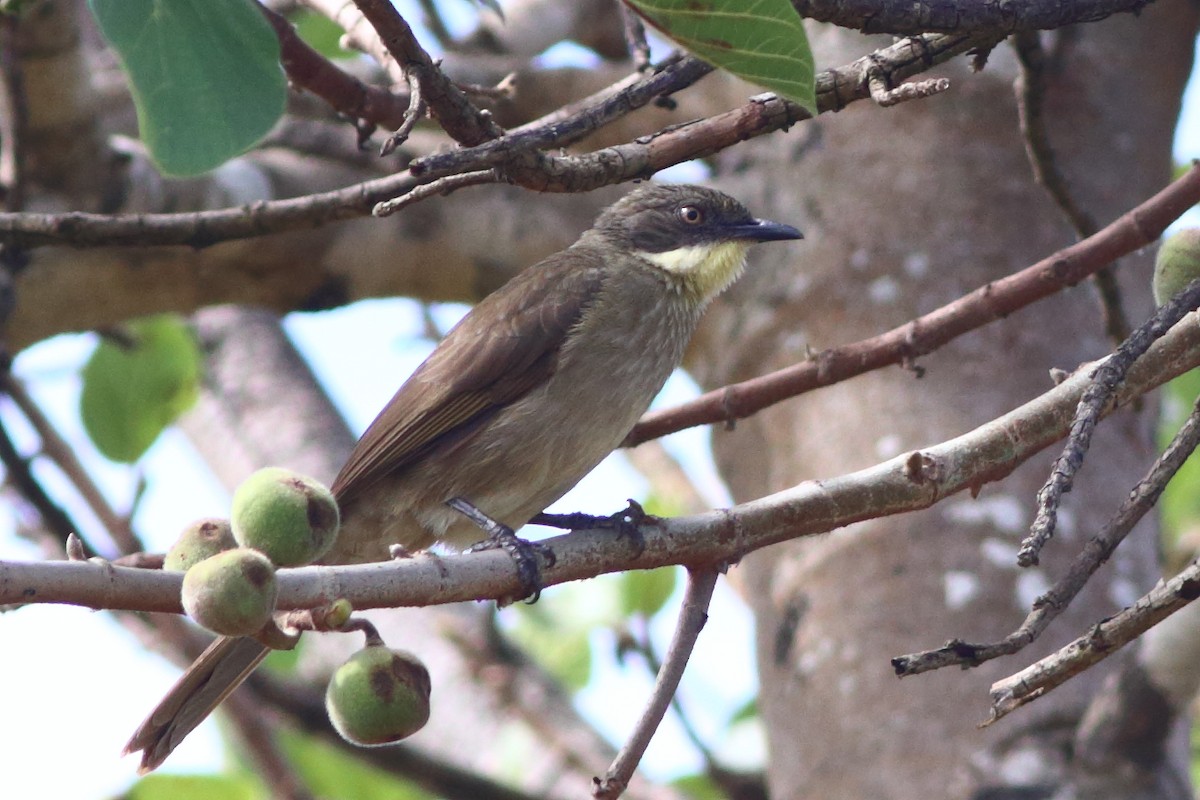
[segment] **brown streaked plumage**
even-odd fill
[[[792,227],[755,219],[737,200],[705,187],[646,185],[606,209],[574,245],[529,268],[477,305],[445,338],[400,389],[366,431],[332,486],[342,511],[342,529],[326,564],[386,560],[392,543],[418,550],[439,541],[462,548],[481,538],[477,527],[445,502],[460,496],[497,521],[517,529],[571,488],[621,442],[683,357],[684,349],[707,302],[739,276],[747,247],[754,242],[801,238]],[[221,638],[206,650],[130,739],[125,752],[143,750],[142,771],[153,769],[261,660],[267,650],[255,640]]]

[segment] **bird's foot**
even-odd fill
[[[547,568],[553,566],[557,559],[551,548],[543,544],[526,540],[516,536],[512,528],[490,517],[465,498],[456,497],[446,501],[448,505],[468,518],[486,534],[488,538],[468,548],[467,552],[475,552],[492,549],[502,549],[511,557],[516,567],[524,598],[530,605],[539,599],[542,588],[540,558],[545,560]]]
[[[529,520],[534,524],[543,525],[573,531],[597,528],[614,530],[619,538],[627,538],[633,545],[636,552],[635,557],[641,555],[645,548],[645,542],[639,526],[643,524],[653,524],[659,521],[658,517],[648,514],[637,500],[629,499],[625,509],[608,516],[599,516],[582,513],[556,514],[540,513]]]

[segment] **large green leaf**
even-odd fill
[[[162,431],[193,404],[197,397],[202,363],[198,345],[188,327],[175,315],[160,315],[137,320],[125,326],[119,340],[110,337],[101,341],[82,371],[81,415],[86,430],[102,454],[115,461],[133,463],[146,451]]]
[[[623,0],[659,31],[699,57],[746,80],[764,87],[798,103],[815,114],[816,110],[814,61],[800,17],[788,0]]]
[[[279,45],[275,32],[250,0],[88,0],[105,38],[116,48],[131,83],[142,138],[160,169],[170,175],[195,175],[211,169],[252,147],[281,117],[286,97],[286,80],[280,64]]]

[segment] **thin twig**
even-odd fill
[[[941,308],[880,335],[859,342],[824,351],[802,363],[706,393],[684,404],[645,415],[622,444],[628,447],[690,427],[716,423],[730,424],[778,402],[891,364],[909,363],[958,337],[1074,284],[1115,258],[1134,251],[1157,239],[1169,224],[1200,201],[1200,167],[1189,172],[1088,239],[1072,245],[1015,274],[987,284]]]
[[[697,639],[707,620],[707,612],[719,573],[712,567],[689,571],[687,587],[674,637],[669,646],[648,704],[629,739],[619,752],[603,779],[595,778],[592,795],[599,800],[614,800],[623,793],[670,704]]]
[[[404,121],[406,100],[380,88],[363,83],[339,68],[301,39],[290,22],[281,15],[260,4],[256,4],[276,32],[281,48],[281,63],[291,83],[308,91],[325,101],[332,109],[354,119],[363,120],[393,129],[399,127]]]
[[[406,140],[417,123],[425,115],[426,107],[422,95],[420,82],[415,78],[413,72],[406,75],[410,92],[410,101],[401,123],[382,145],[380,151],[380,156],[385,157],[389,155],[401,144]]]
[[[385,217],[395,213],[412,204],[436,195],[447,195],[464,187],[502,182],[502,178],[497,170],[490,169],[481,171],[447,176],[417,187],[403,195],[377,204],[372,212],[377,217]]]
[[[1097,569],[1104,564],[1134,526],[1155,504],[1168,483],[1200,442],[1200,397],[1191,415],[1145,476],[1134,488],[1108,523],[1087,542],[1066,573],[1055,585],[1035,600],[1031,610],[1019,628],[998,642],[987,644],[974,644],[956,640],[941,648],[894,658],[892,664],[898,676],[904,677],[952,665],[976,666],[986,661],[1018,652],[1036,640],[1051,622],[1065,610]]]
[[[1097,367],[1075,413],[1070,435],[1061,454],[1054,462],[1049,478],[1037,495],[1038,509],[1028,535],[1022,543],[1017,559],[1019,565],[1026,567],[1038,564],[1040,551],[1053,535],[1056,526],[1057,514],[1063,495],[1071,490],[1074,478],[1090,446],[1091,437],[1097,423],[1129,369],[1146,350],[1189,312],[1200,306],[1200,279],[1197,279],[1169,301],[1157,309],[1150,319],[1131,334],[1118,348],[1114,355]]]
[[[443,51],[451,49],[454,42],[453,37],[445,23],[437,3],[432,0],[417,0],[423,13],[425,26],[429,31]]]
[[[765,800],[769,797],[761,772],[738,772],[724,766],[702,738],[683,708],[676,691],[671,700],[671,707],[675,713],[675,717],[687,738],[699,754],[704,764],[704,774],[731,799],[746,800],[752,797]],[[644,626],[641,635],[628,634],[631,645],[645,660],[650,670],[657,674],[663,667]]]
[[[5,425],[0,420],[0,461],[5,467],[6,479],[37,511],[44,525],[54,536],[60,548],[68,537],[80,529],[67,513],[49,494],[33,474],[29,461],[19,453],[9,436]]]
[[[1055,653],[994,684],[990,691],[993,706],[989,717],[984,724],[990,724],[1060,685],[1070,678],[1108,657],[1164,619],[1194,601],[1200,594],[1200,561],[1193,561],[1187,568],[1171,579],[1159,584],[1130,607],[1098,623],[1087,633],[1079,637]]]
[[[0,389],[10,397],[35,430],[42,442],[42,452],[56,464],[68,478],[103,525],[121,554],[137,553],[146,550],[138,536],[134,533],[128,517],[118,514],[108,502],[76,455],[73,449],[61,436],[24,388],[23,384],[9,372],[0,377]]]
[[[409,165],[412,174],[427,177],[437,177],[469,169],[498,165],[511,158],[512,153],[567,146],[587,136],[604,126],[650,103],[657,97],[673,93],[689,86],[714,70],[712,66],[694,57],[673,56],[663,61],[651,76],[636,75],[602,90],[567,109],[559,109],[541,118],[511,130],[499,139],[473,147],[433,154],[416,159]]]
[[[503,132],[491,119],[490,114],[475,107],[471,102],[438,67],[417,40],[411,28],[391,3],[386,0],[354,0],[355,4],[369,23],[375,28],[385,46],[407,75],[414,75],[421,88],[421,93],[437,121],[455,141],[470,146],[500,136]]]
[[[1070,190],[1065,176],[1060,169],[1053,149],[1050,143],[1044,114],[1045,100],[1046,60],[1037,31],[1021,32],[1013,37],[1014,47],[1021,68],[1015,83],[1019,124],[1027,155],[1036,182],[1044,188],[1080,239],[1093,235],[1098,227],[1092,216],[1083,210]],[[1119,288],[1115,280],[1115,265],[1104,267],[1093,275],[1093,281],[1100,296],[1107,334],[1114,344],[1123,341],[1129,334],[1130,326],[1124,311]]]
[[[622,18],[624,34],[629,54],[637,71],[644,72],[651,68],[651,50],[646,38],[646,31],[641,19],[631,7],[621,1],[617,3]]]

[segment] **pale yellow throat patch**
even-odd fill
[[[740,274],[745,264],[747,250],[750,242],[732,241],[688,246],[658,253],[640,252],[636,254],[647,261],[681,279],[687,291],[702,299],[706,300],[718,294],[731,284]]]

